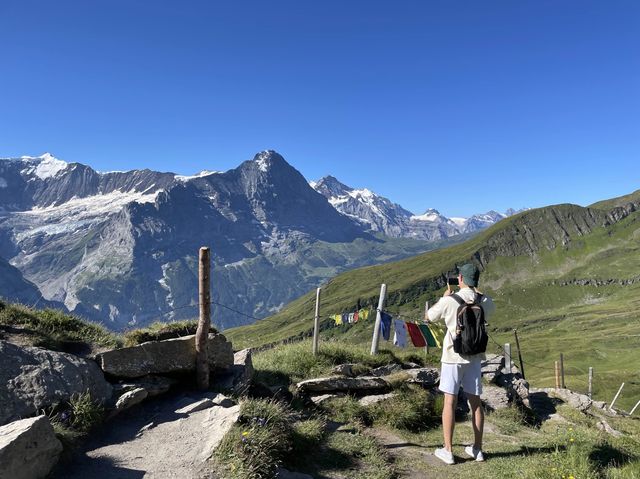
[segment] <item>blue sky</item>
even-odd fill
[[[99,170],[146,168],[189,174],[204,169],[231,169],[263,149],[276,149],[310,180],[330,173],[351,186],[371,188],[417,213],[431,206],[450,216],[464,216],[487,210],[568,202],[584,204],[640,189],[640,3],[635,0],[591,1],[374,1],[187,1],[57,1],[1,0],[0,9],[0,156],[38,155],[47,151],[64,160],[86,163]]]

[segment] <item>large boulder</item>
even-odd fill
[[[553,397],[557,397],[572,407],[581,411],[582,412],[586,412],[592,404],[592,400],[586,395],[574,392],[568,389],[543,388],[543,390]]]
[[[0,340],[0,425],[22,418],[34,415],[37,411],[69,401],[72,395],[88,392],[95,401],[104,403],[111,398],[112,388],[96,363],[70,354],[51,351],[35,347],[22,347]]]
[[[300,390],[307,392],[351,391],[352,392],[387,389],[390,385],[386,380],[380,377],[368,377],[364,376],[355,378],[339,376],[333,376],[331,377],[319,378],[302,381],[295,385]]]
[[[194,371],[196,366],[195,334],[188,336],[161,341],[152,341],[136,346],[109,351],[98,355],[97,359],[103,371],[113,376],[132,378],[141,377],[150,374],[162,374]],[[209,363],[212,371],[227,370],[234,362],[232,346],[222,334],[209,334],[208,352],[209,356]]]
[[[47,417],[43,415],[37,417],[19,420],[0,427],[0,479],[36,479],[46,477],[57,462],[63,447],[55,435],[54,431]]]
[[[509,396],[506,390],[496,386],[487,385],[483,387],[483,391],[481,397],[482,401],[489,411],[494,411],[507,408],[510,403]]]

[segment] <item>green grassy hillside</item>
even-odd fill
[[[416,319],[421,316],[425,301],[435,302],[445,287],[445,274],[459,264],[472,260],[484,267],[480,288],[495,298],[498,310],[490,325],[490,333],[498,343],[513,342],[513,329],[518,328],[528,378],[537,386],[553,386],[554,362],[564,352],[567,387],[586,391],[588,366],[595,368],[594,388],[596,398],[610,402],[620,383],[626,381],[625,389],[619,401],[621,407],[630,409],[640,397],[640,319],[637,312],[640,301],[640,212],[633,212],[613,224],[606,207],[586,208],[573,205],[558,205],[526,212],[502,221],[467,242],[398,262],[355,270],[333,278],[322,288],[323,341],[337,337],[356,343],[370,342],[373,321],[340,327],[331,327],[330,314],[353,310],[359,299],[362,305],[376,305],[381,282],[388,286],[386,310]],[[236,347],[257,346],[308,333],[312,328],[315,292],[311,292],[290,304],[277,314],[250,326],[225,331]]]

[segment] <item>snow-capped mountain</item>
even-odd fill
[[[189,177],[146,170],[100,173],[85,165],[60,161],[49,154],[0,160],[0,257],[9,261],[4,266],[21,285],[27,303],[33,304],[33,284],[46,300],[63,303],[69,311],[103,322],[113,330],[142,325],[154,320],[168,320],[197,316],[197,254],[200,246],[209,245],[212,250],[212,299],[243,314],[213,306],[213,322],[222,328],[253,322],[252,317],[263,317],[332,276],[346,269],[416,254],[430,248],[425,242],[405,243],[375,238],[358,222],[337,212],[324,198],[310,187],[303,176],[274,151],[265,151],[227,172],[206,171]],[[0,284],[0,296],[9,296],[9,289]]]
[[[415,238],[431,241],[438,240],[465,233],[472,233],[485,228],[508,216],[517,212],[511,209],[503,215],[494,211],[475,215],[469,218],[447,218],[435,209],[427,209],[422,215],[415,215],[392,201],[367,189],[354,189],[342,183],[333,176],[325,176],[317,182],[313,181],[309,184],[318,192],[323,195],[336,210],[343,214],[360,222],[372,231],[379,232],[391,237]]]

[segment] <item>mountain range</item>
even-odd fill
[[[191,177],[148,170],[102,173],[80,163],[67,163],[50,155],[0,159],[0,268],[4,273],[0,279],[0,296],[26,303],[60,307],[119,330],[159,320],[164,321],[197,316],[197,253],[200,246],[212,246],[213,322],[222,329],[252,322],[277,311],[283,305],[336,274],[355,267],[396,260],[457,241],[504,216],[494,212],[465,220],[446,218],[434,211],[418,217],[368,190],[353,190],[329,176],[310,186],[306,179],[277,153],[269,149],[227,172],[205,171]]]
[[[355,189],[344,184],[332,176],[326,176],[316,182],[310,182],[311,186],[326,198],[332,206],[341,213],[359,222],[368,230],[382,233],[390,237],[398,237],[422,239],[429,241],[438,240],[465,233],[474,233],[523,210],[518,211],[510,209],[503,214],[493,211],[482,214],[476,214],[469,218],[447,218],[434,209],[428,209],[421,215],[415,215],[398,204],[367,189]]]

